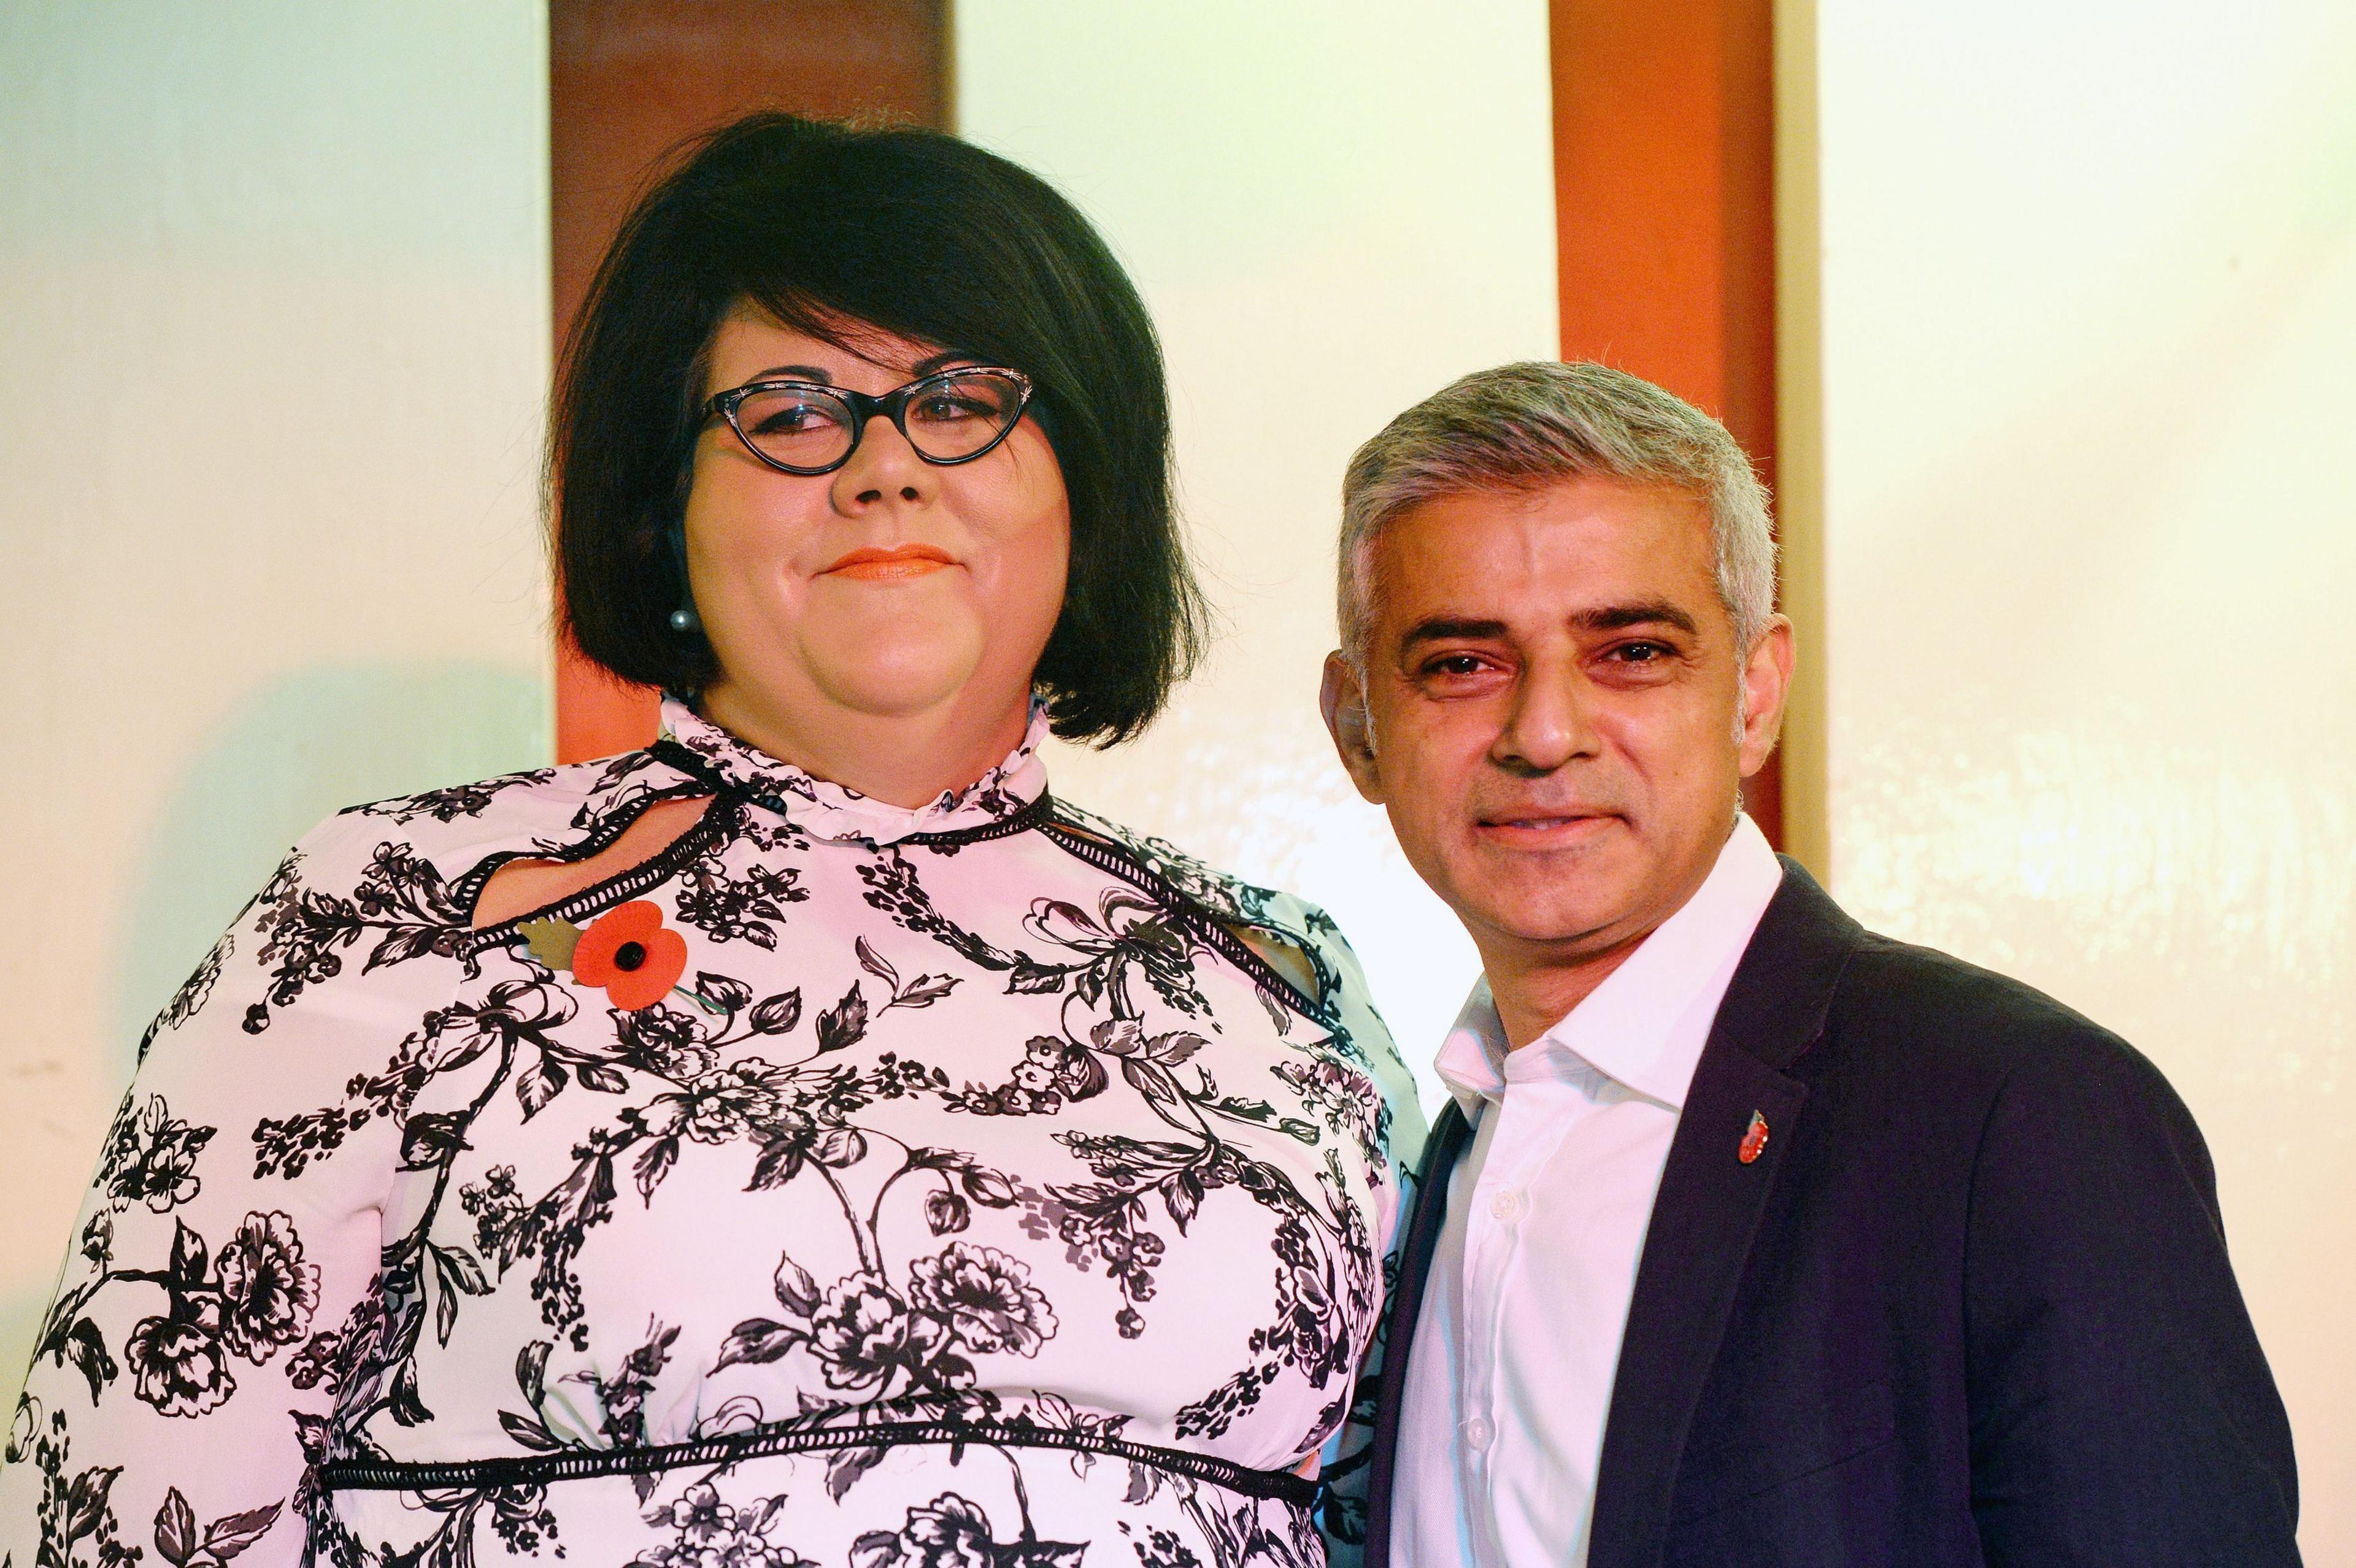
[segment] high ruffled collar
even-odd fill
[[[900,807],[822,779],[765,752],[697,714],[679,698],[666,696],[661,708],[663,736],[693,754],[712,773],[786,817],[796,827],[819,839],[864,840],[880,847],[916,836],[961,831],[991,826],[1016,815],[1045,793],[1045,765],[1035,753],[1049,731],[1044,706],[1034,699],[1024,739],[1003,761],[962,790],[948,791],[919,808]]]

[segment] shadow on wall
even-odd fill
[[[160,807],[125,899],[121,946],[112,968],[110,1049],[115,1081],[128,1083],[140,1034],[295,840],[323,818],[348,805],[548,763],[552,751],[549,682],[545,672],[483,663],[337,666],[298,671],[261,689],[220,729]]]

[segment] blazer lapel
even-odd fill
[[[1702,1388],[1716,1358],[1759,1222],[1802,1112],[1807,1089],[1782,1071],[1820,1037],[1834,986],[1862,933],[1797,864],[1786,859],[1784,881],[1764,914],[1729,987],[1689,1089],[1658,1189],[1630,1307],[1599,1467],[1589,1559],[1591,1568],[1652,1568],[1663,1559],[1673,1486]]]
[[[1389,1318],[1386,1328],[1371,1447],[1364,1568],[1386,1568],[1389,1561],[1390,1504],[1396,1475],[1398,1441],[1408,1360],[1429,1271],[1445,1218],[1449,1176],[1471,1140],[1472,1128],[1452,1099],[1434,1123],[1417,1177],[1412,1211],[1400,1249]]]

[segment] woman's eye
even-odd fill
[[[805,403],[786,405],[763,411],[754,427],[755,434],[788,434],[805,432],[828,426],[836,421],[832,411],[821,406]]]
[[[946,423],[986,415],[987,411],[976,400],[941,392],[924,400],[916,407],[916,415],[923,423]]]

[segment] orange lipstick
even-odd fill
[[[935,547],[913,543],[895,546],[888,549],[869,547],[850,551],[828,567],[820,575],[846,576],[865,581],[914,580],[956,563],[949,555]]]

